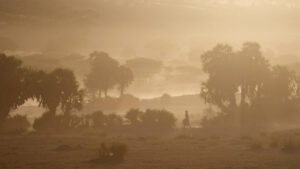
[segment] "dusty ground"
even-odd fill
[[[196,136],[189,134],[176,133],[171,136],[154,136],[150,137],[134,136],[112,136],[90,135],[79,135],[75,136],[65,135],[56,136],[38,135],[8,136],[0,136],[0,169],[11,169],[15,168],[24,169],[92,169],[102,168],[109,169],[153,169],[157,168],[166,169],[249,169],[296,169],[300,168],[300,152],[283,152],[281,149],[282,145],[270,144],[279,140],[286,140],[287,136],[275,136],[267,134],[262,134],[258,136],[214,136],[210,135],[202,136]],[[116,141],[128,144],[129,151],[123,164],[109,165],[94,164],[89,161],[97,157],[97,150],[100,144],[103,140],[108,141]],[[80,146],[83,147],[69,151],[57,151],[55,150],[60,145]],[[294,133],[293,140],[298,142],[298,135]],[[262,146],[256,146],[257,143]]]

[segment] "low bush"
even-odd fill
[[[2,126],[2,132],[8,133],[11,134],[20,134],[26,132],[30,126],[30,125],[29,121],[28,121],[26,116],[19,115],[15,115],[17,116],[10,117],[5,120]]]
[[[126,144],[114,142],[109,144],[103,143],[102,143],[99,149],[99,155],[98,159],[94,160],[95,162],[104,163],[116,163],[121,162],[123,161],[126,154],[128,150],[128,148]]]

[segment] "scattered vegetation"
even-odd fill
[[[26,116],[19,115],[15,115],[17,116],[10,117],[5,120],[2,126],[2,127],[1,131],[5,133],[14,134],[20,134],[25,132],[29,129],[30,125],[29,121],[28,121]]]

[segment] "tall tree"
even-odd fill
[[[120,96],[123,96],[124,92],[125,89],[131,84],[134,79],[133,73],[132,73],[131,69],[125,66],[120,66],[119,68],[117,81],[118,85],[118,88],[120,92]]]
[[[239,82],[237,73],[236,55],[232,49],[229,45],[219,44],[211,50],[205,53],[201,56],[203,63],[203,70],[207,73],[209,77],[207,81],[202,84],[202,91],[201,95],[206,101],[210,103],[215,104],[225,112],[233,111],[234,108],[236,108],[236,98],[235,94],[238,92]]]
[[[262,55],[259,44],[251,42],[243,43],[243,47],[241,51],[237,52],[238,61],[236,67],[237,65],[237,71],[239,74],[238,78],[239,78],[240,91],[241,95],[240,104],[242,107],[246,104],[251,104],[252,101],[258,97],[260,97],[261,91],[261,89],[266,81],[270,75],[270,67],[268,62]]]
[[[16,109],[16,108],[24,103],[26,99],[22,93],[23,85],[23,78],[24,69],[22,69],[22,61],[15,58],[15,57],[11,56],[7,56],[4,54],[0,54],[0,86],[0,125],[1,125],[8,115],[11,110]]]
[[[270,73],[270,69],[267,60],[263,57],[261,53],[259,44],[247,42],[248,43],[244,43],[242,50],[235,53],[230,46],[226,45],[217,45],[215,48],[201,56],[202,58],[204,71],[209,74],[209,78],[203,85],[203,91],[202,96],[208,101],[217,104],[223,111],[229,108],[232,110],[238,107],[243,107],[247,104],[248,106],[255,98],[260,96],[260,92],[262,87]]]
[[[102,95],[102,91],[104,94],[106,98],[108,90],[112,89],[117,83],[117,78],[119,63],[108,55],[107,53],[103,52],[95,52],[90,55],[91,65],[91,71],[87,76],[85,83],[86,87],[91,91],[94,96],[96,94],[93,94],[98,92],[97,97]]]
[[[38,102],[39,100],[41,106],[47,108],[52,115],[55,115],[58,106],[60,105],[63,112],[67,114],[69,114],[72,109],[79,109],[82,107],[83,91],[79,90],[79,86],[72,71],[65,69],[57,68],[59,69],[56,69],[50,73],[45,75],[42,80],[41,85],[39,89],[40,94],[38,97]]]

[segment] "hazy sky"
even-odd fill
[[[264,54],[270,59],[272,63],[289,64],[300,61],[300,8],[300,2],[296,0],[50,0],[0,0],[0,36],[10,37],[18,46],[17,52],[26,55],[26,53],[52,53],[47,55],[60,57],[74,53],[78,53],[86,57],[90,53],[95,50],[103,50],[109,53],[113,57],[119,59],[121,63],[125,63],[128,59],[139,57],[151,58],[163,62],[163,69],[157,74],[146,80],[137,80],[128,91],[139,96],[156,96],[167,92],[176,95],[199,92],[201,80],[206,77],[201,71],[200,54],[221,42],[230,44],[238,49],[244,41],[256,41],[261,44]],[[153,86],[151,91],[143,86]]]

